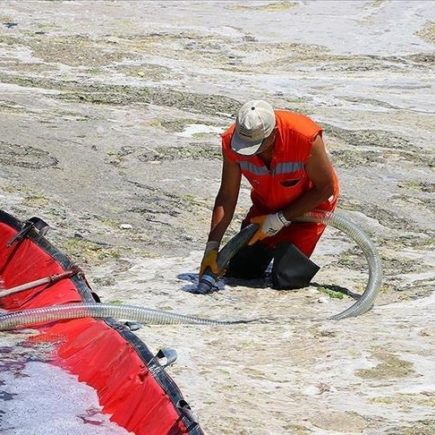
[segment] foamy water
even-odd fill
[[[179,356],[177,363],[169,370],[206,427],[213,429],[224,426],[229,433],[237,433],[237,422],[250,429],[249,433],[257,433],[253,428],[265,433],[279,434],[284,421],[303,426],[316,434],[343,433],[376,434],[378,430],[370,431],[366,420],[383,421],[381,428],[386,429],[430,418],[433,413],[431,399],[435,394],[435,376],[432,339],[435,333],[435,322],[432,318],[435,307],[435,296],[388,305],[375,305],[372,311],[359,317],[337,322],[326,319],[354,303],[349,297],[339,300],[325,296],[314,287],[297,291],[278,292],[266,287],[255,288],[219,282],[219,291],[206,296],[188,293],[197,285],[197,267],[202,252],[194,252],[183,258],[149,259],[130,260],[128,272],[106,296],[116,298],[118,302],[139,304],[145,307],[223,320],[260,317],[272,319],[272,324],[218,327],[179,326],[156,326],[146,327],[136,332],[155,352],[162,347],[175,347]],[[315,282],[337,282],[337,275],[333,272],[325,273]],[[265,409],[275,417],[265,423]],[[216,414],[228,423],[215,423]],[[346,278],[352,288],[352,273]],[[242,408],[252,410],[240,415]],[[97,275],[104,274],[103,270],[96,270]]]
[[[0,168],[4,193],[14,177],[58,201],[39,208],[58,223],[60,231],[71,229],[71,219],[90,240],[105,232],[118,236],[110,219],[132,224],[131,235],[140,227],[144,253],[99,261],[99,267],[87,262],[87,277],[104,302],[129,304],[216,319],[267,318],[269,323],[232,326],[146,326],[136,333],[154,351],[168,346],[178,350],[178,362],[168,369],[208,434],[361,434],[399,433],[419,427],[418,420],[433,421],[435,389],[434,342],[434,295],[426,297],[433,274],[434,257],[429,238],[434,215],[429,212],[434,175],[426,163],[433,156],[434,72],[430,65],[435,46],[418,35],[435,17],[432,1],[210,1],[2,3],[4,18],[19,23],[15,30],[27,38],[42,29],[48,38],[59,37],[64,44],[70,37],[85,36],[84,42],[92,48],[91,39],[107,50],[134,51],[134,55],[115,64],[70,66],[56,51],[51,70],[28,74],[75,84],[144,86],[184,92],[241,100],[267,98],[278,107],[295,107],[322,123],[347,130],[340,140],[326,142],[337,155],[349,152],[338,167],[345,206],[356,211],[357,222],[385,243],[378,246],[388,267],[384,286],[372,311],[360,317],[332,323],[328,318],[355,303],[350,297],[331,297],[320,290],[323,286],[341,286],[360,293],[367,282],[367,270],[349,257],[352,241],[327,230],[313,257],[322,267],[309,289],[279,293],[262,284],[219,283],[219,291],[206,296],[192,294],[206,237],[205,205],[166,222],[166,213],[183,211],[164,195],[188,195],[203,201],[208,192],[216,193],[221,164],[211,160],[183,160],[148,162],[136,158],[154,147],[187,146],[215,135],[228,124],[230,114],[214,113],[208,117],[193,98],[192,109],[168,101],[163,104],[92,104],[51,98],[63,89],[28,88],[20,84],[1,84],[11,111],[2,126],[10,144],[32,145],[37,131],[37,146],[58,157],[61,163],[52,172],[18,171],[19,158],[12,159],[7,172]],[[117,431],[101,413],[94,392],[57,368],[38,362],[28,362],[18,379],[11,370],[0,371],[1,411],[1,428],[16,433],[92,433]],[[181,256],[160,257],[157,242],[173,239],[183,225],[196,246]],[[28,47],[2,44],[3,73],[17,61],[30,64],[42,62]],[[34,215],[35,202],[25,206],[26,189],[1,194],[1,200],[21,214]],[[117,67],[146,66],[165,67],[161,81],[151,74],[145,77],[120,73]],[[133,223],[120,213],[146,205],[157,212],[139,211]],[[353,134],[375,134],[369,146],[352,142]],[[183,129],[159,128],[159,121],[184,121]],[[107,163],[107,157],[126,145],[115,164]],[[41,391],[52,407],[38,409]],[[150,196],[163,204],[147,203],[149,186],[157,189]],[[29,113],[14,113],[14,99]],[[63,160],[57,151],[79,150]],[[336,263],[340,257],[348,255],[349,265]],[[388,134],[404,139],[390,144]],[[73,86],[66,94],[84,94]],[[241,200],[247,201],[249,191],[242,189]],[[80,123],[60,121],[80,116]],[[413,61],[414,53],[429,60]],[[26,65],[13,73],[22,77]],[[50,54],[54,44],[44,44]],[[427,229],[427,240],[418,236]]]
[[[96,393],[90,386],[78,381],[77,377],[66,372],[60,368],[43,361],[30,347],[20,347],[20,340],[5,338],[5,334],[0,334],[0,432],[12,435],[40,435],[49,433],[54,435],[77,434],[127,434],[127,431],[109,420],[109,416],[103,413]],[[14,350],[10,347],[15,345]]]

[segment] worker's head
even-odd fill
[[[260,100],[253,100],[244,104],[240,109],[237,116],[235,130],[231,142],[231,148],[237,153],[243,155],[253,155],[259,152],[264,140],[270,138],[274,133],[276,121],[273,107],[267,102]]]

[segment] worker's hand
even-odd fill
[[[281,211],[279,213],[258,216],[251,219],[250,222],[254,224],[258,224],[259,228],[247,245],[252,245],[258,241],[263,239],[267,237],[273,236],[279,232],[283,227],[291,223],[291,222],[286,220]]]
[[[219,268],[217,264],[217,258],[219,246],[219,242],[214,241],[207,242],[203,258],[201,263],[199,276],[201,277],[207,268],[210,268],[212,272],[216,275],[220,274]]]

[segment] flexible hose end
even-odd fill
[[[199,281],[199,283],[196,289],[195,293],[200,294],[207,294],[213,291],[213,288],[216,284],[217,280],[217,275],[213,274],[208,268],[201,277]]]

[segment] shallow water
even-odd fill
[[[6,434],[23,435],[48,433],[58,435],[78,433],[83,434],[128,434],[125,430],[109,420],[109,416],[103,414],[95,390],[83,383],[79,382],[76,377],[49,363],[50,349],[46,347],[28,345],[23,339],[23,332],[18,335],[0,334],[0,431]]]

